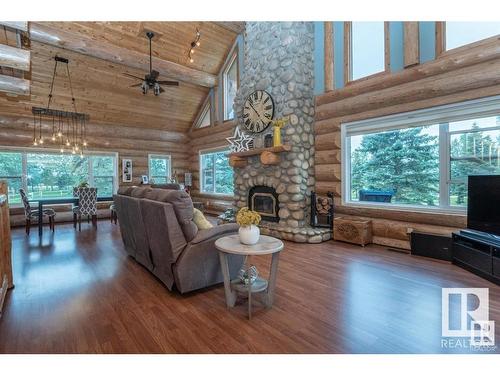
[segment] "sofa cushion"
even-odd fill
[[[130,196],[131,193],[134,188],[133,186],[120,186],[118,190],[118,194],[121,195],[125,195]]]
[[[157,191],[149,194],[150,199],[151,199],[166,203],[170,203],[174,208],[175,214],[183,232],[187,242],[189,242],[196,236],[198,229],[196,225],[193,221],[193,204],[190,196],[184,191],[178,190],[152,189]]]
[[[152,184],[151,187],[154,188],[162,189],[175,190],[181,190],[181,186],[179,184],[175,183],[168,183],[164,184]]]
[[[199,230],[208,229],[213,227],[213,225],[208,221],[204,215],[199,209],[195,208],[194,209],[194,213],[193,220]]]
[[[136,187],[134,188],[133,188],[130,194],[132,197],[139,198],[145,198],[148,191],[153,190],[149,187]]]

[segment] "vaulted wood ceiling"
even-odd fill
[[[14,98],[0,94],[0,115],[31,117],[31,105],[45,106],[52,76],[55,54],[70,59],[69,67],[78,110],[90,114],[92,124],[128,126],[184,132],[189,129],[211,86],[217,84],[216,77],[237,35],[238,25],[212,22],[37,22],[30,25],[32,32],[31,39],[32,63],[31,76],[31,98]],[[146,30],[157,33],[153,41],[154,68],[159,66],[160,78],[180,80],[180,87],[164,87],[166,91],[156,98],[152,93],[144,96],[139,88],[129,86],[139,82],[122,75],[126,72],[141,77],[148,71],[148,41],[145,35]],[[60,68],[55,88],[52,107],[70,110],[71,100],[67,78],[64,70]],[[187,53],[197,29],[202,33],[201,44],[196,50],[194,64],[188,61]]]

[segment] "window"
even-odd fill
[[[385,54],[386,34],[384,22],[350,22],[346,24],[346,30],[347,50],[344,52],[348,62],[346,72],[347,73],[346,82],[359,79],[368,76],[384,71],[386,68]]]
[[[8,184],[8,195],[10,204],[17,204],[21,202],[19,191],[24,185],[23,182],[23,155],[19,152],[6,152],[0,150],[0,180],[6,180]]]
[[[212,151],[204,151],[200,152],[200,167],[201,193],[218,194],[233,195],[233,169],[230,167],[227,155],[228,149]]]
[[[98,188],[98,196],[111,196],[116,190],[116,154],[92,154],[82,157],[75,155],[27,150],[14,150],[6,149],[0,151],[0,179],[7,179],[9,186],[9,201],[11,205],[21,204],[19,189],[24,187],[30,199],[34,199],[42,197],[71,197],[73,187],[87,181],[91,186]]]
[[[151,183],[162,184],[168,183],[170,181],[171,173],[171,159],[170,155],[153,155],[149,154],[149,178]]]
[[[237,53],[234,53],[223,75],[224,86],[224,120],[230,120],[234,118],[234,114],[233,105],[238,87],[238,64]]]
[[[211,125],[211,108],[209,100],[204,107],[195,125],[195,128],[202,128],[207,127]]]
[[[386,117],[343,124],[342,129],[343,152],[346,162],[343,168],[343,199],[346,204],[397,206],[401,208],[431,210],[456,210],[465,209],[467,202],[467,175],[500,174],[500,97],[493,97]]]
[[[485,39],[500,34],[500,22],[446,22],[445,41],[446,50],[452,49]]]

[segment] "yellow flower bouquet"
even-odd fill
[[[238,212],[236,216],[236,220],[239,225],[242,226],[258,225],[259,224],[261,220],[261,216],[256,212],[251,210],[250,211],[248,207],[242,207]]]
[[[256,244],[259,240],[260,236],[260,230],[258,226],[261,220],[261,216],[256,212],[251,210],[250,211],[248,207],[244,207],[239,210],[236,216],[236,221],[240,226],[238,233],[239,233],[240,242],[247,245],[252,245]]]

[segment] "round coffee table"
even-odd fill
[[[248,318],[251,319],[251,305],[253,293],[261,293],[262,300],[267,307],[271,307],[273,303],[277,272],[280,252],[284,247],[283,241],[269,236],[261,235],[257,244],[253,245],[246,245],[241,243],[238,234],[222,237],[216,240],[215,245],[219,252],[220,262],[224,279],[224,283],[226,302],[227,308],[234,307],[236,300],[237,292],[248,294]],[[272,254],[271,266],[268,280],[258,277],[252,284],[246,284],[238,279],[230,280],[229,268],[227,258],[227,254],[233,254],[249,256],[254,255],[263,255]]]

